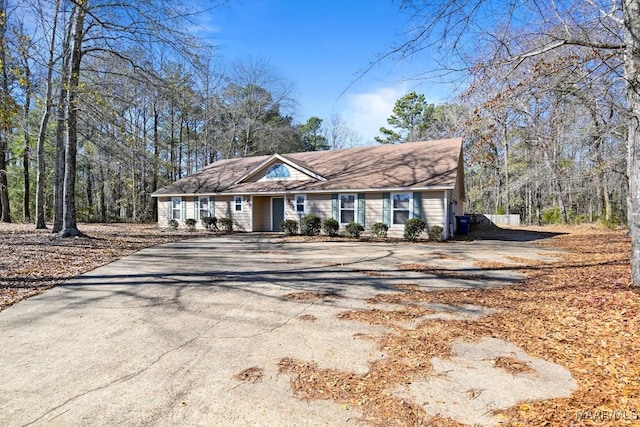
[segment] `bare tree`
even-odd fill
[[[156,0],[148,2],[115,3],[105,0],[72,0],[69,24],[69,50],[64,52],[69,62],[64,64],[68,74],[60,91],[67,90],[63,105],[64,109],[65,145],[65,157],[62,236],[66,237],[78,235],[75,193],[76,179],[76,168],[78,152],[79,118],[83,117],[79,100],[82,77],[86,71],[83,67],[84,58],[107,61],[120,62],[141,73],[153,73],[153,66],[142,61],[138,54],[143,47],[153,52],[162,49],[172,51],[177,57],[190,55],[197,46],[191,36],[183,29],[190,13],[181,5],[174,4],[171,0]],[[105,68],[104,73],[111,72]]]
[[[629,120],[627,146],[627,164],[629,180],[629,208],[628,219],[632,244],[631,254],[632,280],[636,286],[640,286],[640,0],[624,0],[623,4],[625,33],[623,53],[625,72],[625,79],[627,83],[627,101],[629,112]]]
[[[56,63],[57,32],[60,9],[60,0],[56,0],[53,13],[50,19],[51,25],[50,31],[44,31],[45,34],[49,34],[50,39],[48,47],[48,54],[46,62],[45,95],[44,94],[43,110],[38,132],[37,149],[37,172],[36,195],[36,229],[46,229],[45,204],[45,148],[47,128],[53,106],[53,74]],[[41,6],[37,8],[40,25],[45,26],[49,20],[45,15],[45,8]]]
[[[496,46],[498,55],[488,57],[486,61],[502,62],[513,69],[517,69],[523,63],[555,50],[562,52],[573,49],[582,50],[581,58],[585,61],[599,61],[607,66],[606,58],[615,54],[619,59],[621,69],[613,71],[623,76],[627,86],[626,94],[628,127],[627,132],[627,168],[629,180],[628,222],[632,243],[631,261],[632,265],[632,279],[635,285],[640,286],[640,0],[561,0],[552,2],[540,1],[523,2],[512,0],[497,2],[482,0],[471,2],[463,0],[450,0],[445,2],[404,0],[401,7],[410,12],[417,24],[413,34],[385,56],[412,56],[428,49],[439,48],[449,53],[445,69],[466,68],[469,64],[465,63],[470,48],[476,50],[485,43]],[[460,59],[457,63],[452,63],[454,58]]]
[[[11,217],[9,195],[9,186],[7,176],[7,157],[9,145],[9,139],[12,126],[13,115],[14,117],[17,107],[10,91],[9,82],[9,78],[7,44],[8,4],[7,0],[0,0],[0,221],[5,222],[11,222]]]
[[[22,130],[24,142],[22,156],[23,178],[23,219],[27,222],[31,222],[30,201],[30,196],[31,192],[30,187],[31,178],[30,173],[30,156],[31,134],[30,125],[31,102],[33,95],[32,73],[31,60],[30,54],[33,49],[31,38],[26,32],[24,22],[20,21],[17,25],[15,32],[17,48],[20,58],[20,76],[19,81],[24,93],[24,102],[22,108]]]
[[[349,124],[343,120],[341,116],[337,114],[333,114],[323,126],[322,131],[327,140],[328,145],[333,149],[342,149],[354,147],[361,143],[362,137],[356,131],[349,127]]]
[[[65,162],[63,207],[63,227],[60,233],[61,237],[74,237],[80,234],[76,222],[76,203],[75,199],[76,185],[76,171],[78,138],[77,134],[78,108],[78,96],[80,80],[80,68],[83,52],[82,48],[85,35],[85,19],[87,15],[88,0],[83,2],[75,3],[69,23],[71,37],[69,59],[69,71],[65,84],[67,88],[66,111],[65,121],[66,127]]]

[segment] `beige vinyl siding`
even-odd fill
[[[242,212],[235,211],[235,198],[232,199],[231,204],[231,217],[234,222],[234,229],[240,231],[251,231],[251,217],[252,205],[250,196],[243,196]]]
[[[232,196],[216,196],[213,204],[214,206],[215,215],[217,219],[224,218],[224,217],[229,218],[231,217],[231,211],[234,207],[234,200]]]
[[[428,226],[438,225],[444,227],[444,193],[443,191],[422,192],[422,217]]]
[[[309,205],[308,199],[307,198],[306,209],[308,211],[303,214],[296,212],[295,197],[297,195],[289,194],[290,195],[282,196],[285,200],[285,220],[294,220],[299,221],[304,214],[308,213]]]
[[[332,218],[332,203],[331,194],[307,194],[307,213],[315,214],[323,220],[328,218]]]
[[[252,206],[249,205],[250,197],[248,196],[243,196],[243,208],[242,212],[235,211],[235,196],[215,196],[215,214],[218,220],[225,217],[233,219],[234,225],[234,230],[241,231],[251,231],[251,214]]]
[[[183,211],[185,212],[185,217],[182,222],[186,219],[192,218],[193,219],[197,219],[195,211],[197,208],[197,197],[186,197],[182,199],[184,204],[185,202],[185,207]]]
[[[169,218],[168,214],[171,207],[171,198],[158,198],[158,227],[164,228],[168,227],[168,222]]]
[[[383,210],[382,193],[366,193],[365,206],[365,221],[366,229],[370,228],[372,224],[382,222],[383,216]]]

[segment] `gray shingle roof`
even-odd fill
[[[458,138],[450,139],[364,147],[341,150],[294,153],[287,154],[282,157],[326,178],[326,182],[311,178],[303,181],[285,180],[274,180],[255,182],[245,182],[240,179],[251,174],[271,156],[263,156],[222,160],[212,163],[201,170],[156,191],[153,196],[191,194],[241,194],[285,192],[359,191],[393,189],[455,188],[460,160],[462,141]]]

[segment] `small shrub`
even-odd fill
[[[553,224],[561,224],[563,221],[561,212],[559,207],[552,208],[546,209],[542,211],[542,221],[544,225]]]
[[[168,226],[173,230],[175,230],[177,229],[179,225],[178,221],[174,219],[170,219],[168,222]]]
[[[301,225],[300,230],[301,234],[308,236],[314,236],[320,233],[321,225],[321,219],[317,215],[311,214],[306,214],[301,219]]]
[[[233,230],[233,220],[225,217],[226,218],[220,218],[218,221],[221,227],[224,232],[231,233]]]
[[[203,217],[201,221],[207,230],[216,230],[217,228],[217,217],[208,216],[207,217]]]
[[[351,222],[345,225],[345,230],[350,237],[359,238],[361,233],[364,231],[364,227],[360,224],[356,222]]]
[[[298,231],[298,225],[297,221],[293,220],[285,220],[281,222],[280,226],[285,235],[290,236],[296,235]]]
[[[192,232],[195,231],[197,222],[194,218],[188,218],[185,220],[185,224],[188,230],[188,231]]]
[[[426,229],[426,223],[422,219],[418,218],[412,218],[405,222],[404,234],[404,238],[410,241],[416,241],[421,233]]]
[[[339,224],[338,221],[332,218],[328,218],[324,220],[323,220],[321,226],[322,224],[322,230],[325,235],[330,236],[336,236],[338,232],[339,228]]]
[[[387,224],[378,222],[371,225],[371,232],[372,236],[376,237],[385,238],[387,237],[388,229],[389,228]]]
[[[442,239],[442,234],[444,230],[442,226],[437,225],[433,225],[435,226],[431,226],[428,228],[428,232],[429,240],[432,241],[441,241]]]

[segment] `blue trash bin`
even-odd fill
[[[464,235],[469,235],[470,217],[468,216],[462,215],[464,216],[458,216],[456,217],[457,223],[457,234]]]

